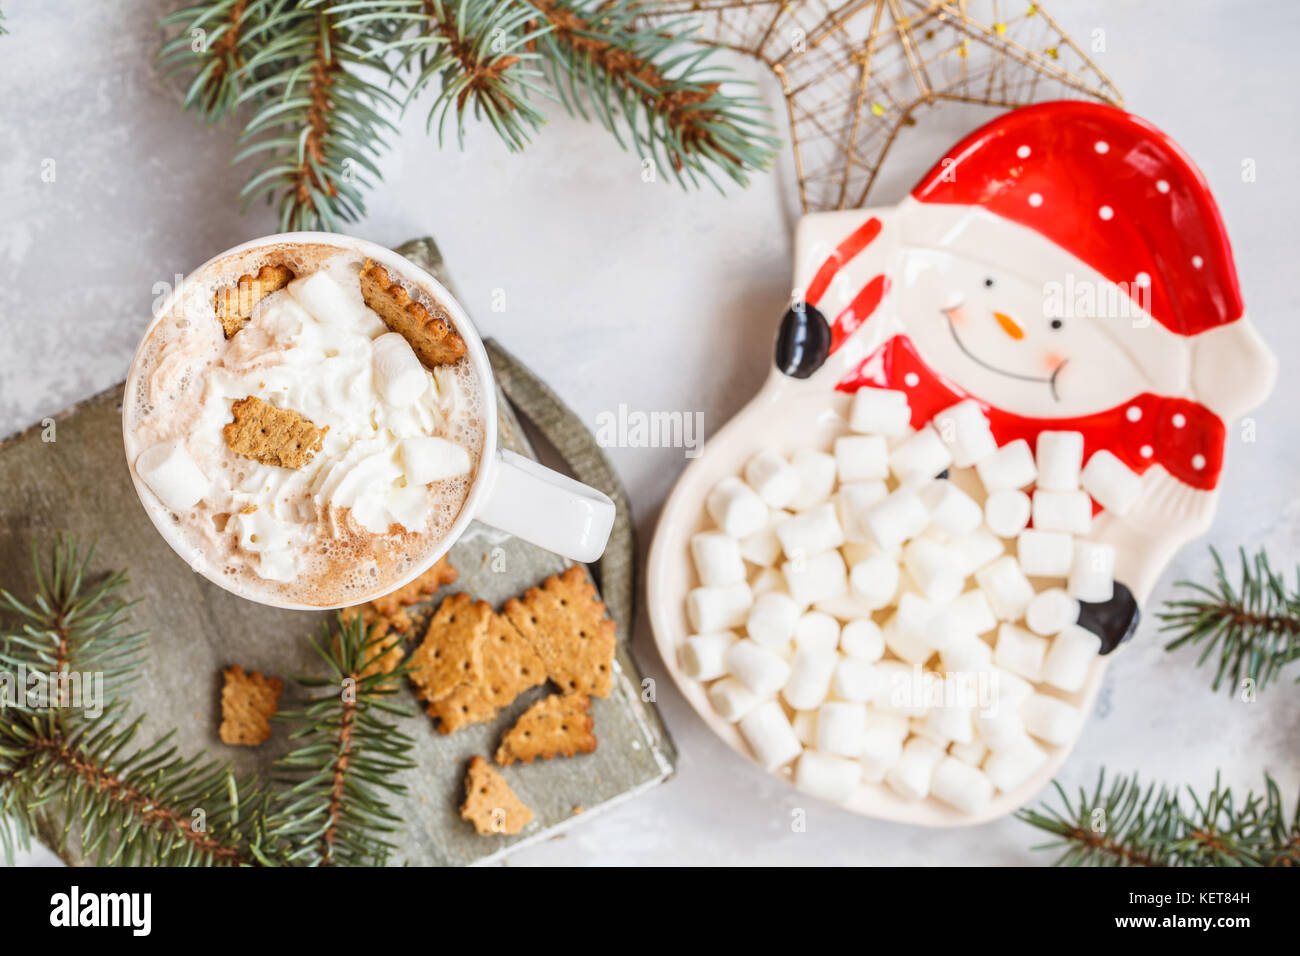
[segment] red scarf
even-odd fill
[[[909,338],[900,334],[887,341],[835,387],[850,394],[865,386],[905,391],[911,408],[911,426],[919,429],[940,411],[966,398],[977,400],[988,417],[993,435],[1000,446],[1022,437],[1034,448],[1039,431],[1080,431],[1084,437],[1084,462],[1097,450],[1108,449],[1138,475],[1157,462],[1173,476],[1195,489],[1210,490],[1216,487],[1221,470],[1226,431],[1223,422],[1208,409],[1193,401],[1144,393],[1109,410],[1072,418],[1030,418],[995,408],[943,378],[923,362]]]

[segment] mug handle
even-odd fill
[[[498,449],[495,454],[493,481],[475,514],[477,520],[574,561],[591,562],[601,557],[611,532],[616,511],[613,501],[601,492],[511,451]]]

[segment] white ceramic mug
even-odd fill
[[[443,539],[404,578],[385,583],[374,592],[348,602],[355,605],[395,590],[426,571],[447,552],[474,519],[575,561],[592,562],[602,555],[615,517],[615,505],[606,495],[520,455],[498,447],[497,392],[494,375],[483,343],[465,310],[435,278],[390,249],[365,240],[332,233],[300,232],[279,234],[254,239],[220,253],[191,273],[199,276],[224,259],[264,247],[286,244],[324,245],[365,256],[419,287],[447,310],[466,345],[466,356],[478,378],[482,399],[483,449],[478,470],[460,513]],[[134,464],[141,450],[124,428],[125,455],[138,496],[158,531],[178,554],[190,561],[191,554],[168,510],[141,479]],[[131,364],[124,391],[128,401],[133,394],[147,340],[158,322],[174,307],[184,289],[184,281],[158,307]],[[319,609],[323,607],[270,600],[263,594],[243,593],[232,581],[206,565],[201,557],[192,563],[197,571],[220,586],[249,599],[291,609]]]

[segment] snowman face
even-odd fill
[[[896,288],[895,313],[925,360],[950,381],[989,403],[1019,414],[1052,417],[1068,417],[1107,409],[1153,387],[1119,342],[1133,331],[1134,318],[1091,314],[1081,317],[1064,304],[1064,294],[1080,282],[1105,282],[1099,278],[1067,276],[1032,281],[996,266],[942,249],[904,249]],[[1114,296],[1100,295],[1093,302],[1120,301]]]

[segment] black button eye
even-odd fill
[[[990,277],[986,277],[983,284],[987,287],[992,287],[994,284],[994,279]]]
[[[1053,319],[1050,324],[1052,329],[1057,330],[1061,329],[1063,326],[1063,320],[1059,319]]]

